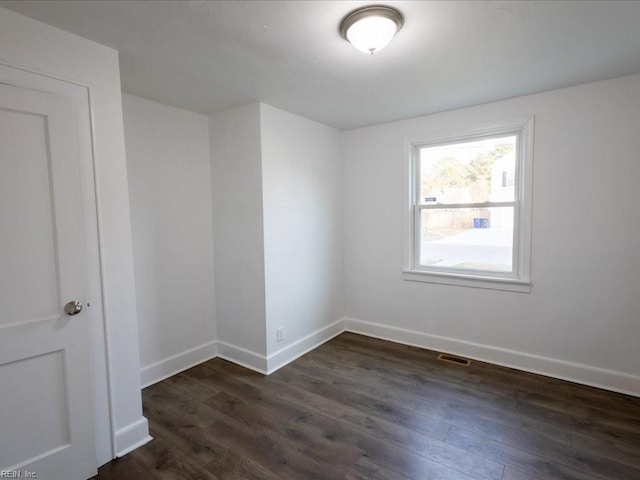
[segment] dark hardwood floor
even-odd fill
[[[97,479],[139,480],[154,479],[214,479],[285,480],[310,479],[385,480],[539,480],[572,479],[640,480],[640,399],[474,361],[469,368],[437,360],[436,352],[401,345],[352,334],[343,334],[267,377],[216,358],[143,390],[144,409],[154,441],[100,468]]]

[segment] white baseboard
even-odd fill
[[[344,331],[344,319],[340,319],[327,326],[317,330],[268,356],[263,355],[229,343],[222,341],[217,342],[218,357],[245,367],[265,375],[269,375],[290,362],[310,351],[334,337],[338,335]]]
[[[148,423],[146,417],[142,417],[138,420],[130,424],[116,432],[116,457],[121,457],[152,440],[152,438],[149,434]]]
[[[345,331],[419,347],[453,354],[529,372],[543,375],[640,397],[640,377],[624,373],[517,351],[381,324],[350,318],[343,318],[306,336],[268,356],[263,355],[223,341],[211,342],[178,354],[141,369],[141,384],[145,387],[192,367],[217,356],[265,375],[270,374],[308,352]],[[148,433],[137,437],[135,433],[129,434],[123,428],[123,443],[128,444],[127,438],[132,434],[141,445],[147,442]],[[124,449],[118,445],[118,455]]]
[[[160,361],[144,367],[140,371],[142,389],[151,385],[217,356],[217,341],[212,341],[166,358]]]
[[[224,359],[255,371],[262,374],[267,374],[267,358],[263,355],[223,341],[218,341],[217,344],[218,355],[217,356]]]
[[[344,320],[340,319],[329,325],[318,330],[275,352],[267,357],[267,374],[271,374],[297,358],[316,348],[344,331]]]
[[[620,372],[535,355],[436,335],[349,318],[344,318],[344,330],[351,332],[404,344],[453,354],[495,364],[578,383],[635,396],[640,396],[640,377]]]

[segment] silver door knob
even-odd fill
[[[82,311],[83,306],[81,302],[77,301],[71,301],[65,305],[64,310],[66,314],[71,316],[76,315]]]

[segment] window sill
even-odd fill
[[[531,293],[531,282],[527,281],[505,278],[487,277],[450,273],[443,273],[429,272],[417,270],[403,270],[403,279],[407,281],[431,283],[467,287],[527,293]]]

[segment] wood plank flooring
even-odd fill
[[[149,421],[153,441],[120,459],[101,467],[95,479],[142,480],[152,479],[345,480],[640,480],[640,399],[474,361],[468,368],[437,360],[435,352],[345,333],[267,377],[217,358],[142,390],[144,412]]]

